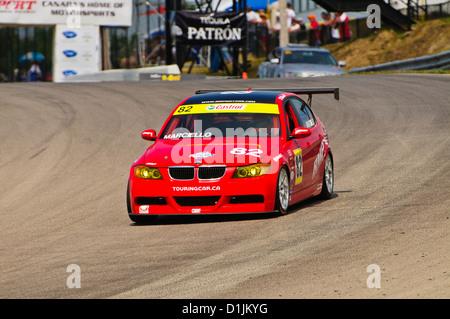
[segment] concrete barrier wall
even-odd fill
[[[181,73],[178,65],[175,64],[171,65],[167,65],[151,67],[147,67],[134,69],[124,69],[104,70],[99,72],[91,73],[93,74],[77,75],[69,78],[64,82],[135,82],[139,81],[143,78],[148,77],[152,74],[169,75],[180,75]]]

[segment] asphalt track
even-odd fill
[[[446,75],[365,75],[293,80],[207,80],[203,81],[64,84],[40,83],[4,83],[0,87],[0,298],[450,298],[450,196],[449,104],[450,77]],[[312,106],[327,127],[335,157],[335,196],[329,201],[310,200],[291,207],[289,214],[281,217],[262,215],[164,217],[155,224],[139,226],[127,219],[125,196],[129,167],[150,143],[140,138],[140,131],[151,128],[158,130],[175,105],[198,89],[264,87],[330,87],[340,87],[341,99],[337,102],[330,96],[315,96]],[[81,272],[81,288],[68,289],[69,264],[79,265]],[[380,288],[369,288],[367,267],[374,264],[380,267]]]

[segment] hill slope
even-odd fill
[[[349,42],[327,45],[324,47],[332,52],[336,59],[347,63],[346,70],[353,68],[362,67],[400,60],[435,54],[450,50],[450,18],[439,19],[416,23],[413,27],[411,31],[405,32],[386,27],[383,27],[367,37],[359,38]]]

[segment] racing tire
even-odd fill
[[[333,162],[330,154],[328,152],[325,162],[323,178],[322,186],[322,190],[320,196],[321,198],[326,200],[331,198],[333,193],[334,183],[334,175]]]
[[[287,212],[289,204],[290,193],[289,184],[289,177],[288,170],[283,166],[280,170],[278,174],[277,184],[276,189],[275,206],[275,210],[281,215],[285,215]]]
[[[131,203],[129,187],[129,183],[128,181],[127,188],[127,207],[128,215],[131,220],[137,224],[147,224],[152,222],[156,220],[157,218],[158,217],[154,215],[150,216],[143,216],[133,215],[132,212],[131,207]]]

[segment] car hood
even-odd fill
[[[280,142],[278,137],[276,138],[226,138],[204,139],[199,138],[185,139],[158,139],[152,146],[147,149],[142,158],[142,163],[150,166],[165,167],[183,165],[216,165],[239,166],[257,163],[268,163],[273,155],[279,155]]]
[[[296,77],[320,76],[325,75],[334,75],[345,74],[346,72],[342,69],[336,66],[327,65],[313,64],[283,64],[283,70],[285,73],[288,72],[296,73]]]

